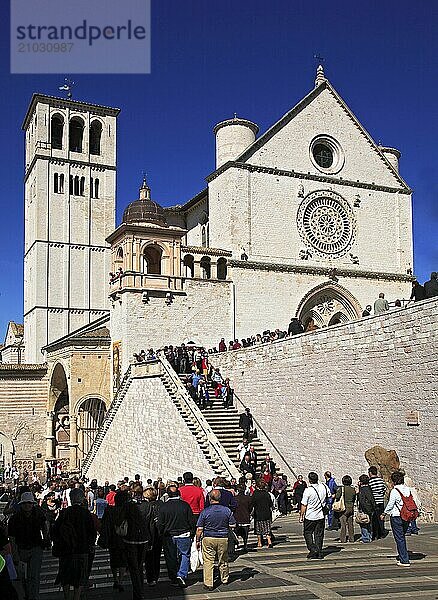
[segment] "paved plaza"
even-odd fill
[[[255,550],[256,540],[251,537],[250,550],[247,554],[238,556],[231,565],[230,585],[216,587],[214,591],[206,593],[203,587],[201,570],[189,576],[189,587],[184,590],[170,586],[162,561],[162,578],[157,587],[145,587],[145,598],[158,599],[190,599],[205,600],[217,597],[261,600],[277,598],[299,600],[349,598],[372,600],[394,598],[417,598],[423,600],[436,600],[438,596],[438,525],[422,525],[420,535],[408,537],[408,546],[411,553],[412,568],[401,568],[396,566],[394,545],[391,533],[383,540],[367,545],[357,541],[353,544],[340,544],[338,532],[326,532],[324,548],[325,560],[306,560],[307,551],[302,537],[297,515],[294,514],[277,520],[274,524],[276,542],[273,549]],[[131,600],[132,594],[127,578],[124,592],[113,592],[107,554],[99,549],[96,555],[92,576],[91,587],[86,596],[90,600],[112,599]],[[42,574],[41,600],[62,600],[62,593],[53,586],[58,562],[47,555]]]

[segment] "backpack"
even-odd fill
[[[418,518],[419,514],[418,508],[413,498],[412,493],[408,496],[404,496],[399,489],[395,488],[399,493],[403,501],[403,505],[400,511],[400,516],[403,521],[409,522],[413,521]]]

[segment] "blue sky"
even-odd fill
[[[438,270],[437,226],[438,214],[436,165],[437,155],[437,107],[438,3],[432,0],[418,2],[393,0],[359,2],[290,0],[253,1],[205,0],[155,0],[152,6],[152,73],[148,75],[75,75],[77,99],[120,107],[118,157],[117,221],[128,202],[136,198],[142,171],[147,171],[154,199],[164,205],[182,203],[206,186],[204,179],[214,168],[214,124],[236,113],[258,123],[262,132],[280,117],[313,87],[315,72],[314,54],[319,53],[326,58],[326,75],[376,141],[401,149],[401,174],[413,189],[415,272],[420,280],[427,279],[431,270]],[[23,137],[20,127],[31,96],[34,91],[55,95],[66,74],[54,75],[9,75],[9,16],[3,7],[0,22],[0,128],[3,152],[0,164],[2,216],[0,223],[0,269],[3,274],[0,289],[0,339],[9,320],[22,321],[23,188]]]

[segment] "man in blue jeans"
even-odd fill
[[[411,489],[404,484],[404,474],[399,471],[395,471],[391,476],[391,480],[394,486],[390,493],[389,499],[384,511],[380,518],[384,520],[386,515],[390,515],[390,521],[391,527],[396,544],[398,553],[397,560],[397,565],[401,567],[410,567],[409,556],[406,543],[406,532],[410,523],[402,519],[400,515],[403,504],[402,495],[407,497],[411,495]]]
[[[171,485],[167,488],[168,500],[160,506],[158,521],[158,527],[160,534],[163,538],[163,547],[165,560],[169,577],[173,585],[178,585],[181,587],[187,587],[187,578],[190,565],[190,553],[193,535],[194,535],[193,518],[193,514],[189,504],[181,500],[179,491],[176,485]]]

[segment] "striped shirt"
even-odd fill
[[[379,504],[384,504],[384,498],[386,490],[386,485],[382,478],[375,476],[377,477],[370,477],[369,481],[369,485],[376,503]]]

